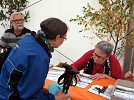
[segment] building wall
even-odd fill
[[[50,17],[55,17],[59,18],[65,22],[68,25],[69,29],[67,37],[68,38],[57,50],[61,53],[59,53],[56,51],[55,50],[52,54],[51,64],[57,65],[60,62],[66,62],[70,64],[73,62],[71,61],[75,61],[80,57],[86,52],[90,49],[93,49],[95,44],[101,40],[99,39],[95,36],[95,38],[91,39],[83,37],[86,35],[89,36],[93,36],[95,35],[91,32],[93,31],[87,31],[80,33],[78,32],[85,27],[82,26],[78,26],[76,22],[70,22],[69,20],[76,17],[76,15],[81,15],[83,14],[82,9],[83,6],[87,7],[87,3],[89,3],[94,7],[97,9],[99,8],[98,0],[41,0],[40,2],[36,3],[37,2],[37,0],[29,0],[29,5],[31,5],[35,3],[37,4],[27,8],[27,9],[25,10],[30,11],[30,21],[27,23],[25,23],[25,26],[30,29],[37,32],[40,28],[39,26],[40,22]],[[4,30],[1,25],[0,27],[0,35],[2,35]],[[59,54],[62,53],[63,55]],[[69,59],[65,58],[68,57]],[[70,59],[72,60],[69,60]]]

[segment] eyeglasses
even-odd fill
[[[107,58],[104,58],[98,55],[97,55],[94,51],[93,56],[98,58],[98,59],[102,61],[106,59]]]
[[[11,20],[16,23],[17,23],[21,22],[21,24],[24,20],[25,19],[21,19],[17,20]]]
[[[59,36],[62,38],[66,41],[68,39],[62,36]]]

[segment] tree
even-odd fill
[[[134,44],[134,24],[131,23],[131,26],[128,24],[130,24],[130,19],[134,19],[134,16],[130,16],[132,12],[132,5],[134,4],[134,0],[98,0],[98,1],[101,6],[102,7],[98,10],[95,10],[95,8],[91,7],[89,3],[88,2],[87,7],[83,7],[83,14],[85,15],[81,16],[77,15],[76,18],[71,18],[70,20],[71,22],[74,21],[78,23],[78,25],[84,25],[85,28],[79,31],[81,32],[87,30],[92,30],[94,34],[95,34],[102,40],[113,41],[115,46],[114,51],[113,49],[113,54],[119,58],[120,59],[124,53],[125,49],[125,48],[129,47],[129,46]],[[131,34],[131,37],[129,37],[129,42],[126,43],[126,41],[128,38],[128,34]],[[131,31],[128,31],[129,29],[130,26],[131,28]]]
[[[2,26],[6,29],[10,27],[9,23],[8,25],[10,17],[10,16],[14,11],[21,12],[23,15],[24,17],[25,22],[28,22],[30,17],[29,11],[23,11],[25,9],[26,9],[28,3],[30,3],[26,0],[0,0],[0,9],[1,7],[0,14],[0,21]],[[22,13],[22,12],[22,11],[24,12]]]

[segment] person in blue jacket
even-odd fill
[[[37,34],[34,32],[30,33],[33,35],[29,35],[18,41],[14,47],[12,49],[9,55],[4,63],[2,67],[2,70],[0,76],[0,100],[66,100],[69,98],[69,94],[65,94],[60,90],[57,94],[53,95],[54,94],[44,92],[43,90],[44,82],[46,78],[48,73],[51,54],[54,50],[54,48],[58,48],[63,42],[66,38],[68,29],[67,25],[64,22],[57,18],[48,18],[40,23],[40,28],[42,29],[38,31]]]

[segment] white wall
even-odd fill
[[[32,30],[36,31],[40,29],[39,25],[41,21],[49,17],[55,17],[59,18],[65,22],[69,27],[69,31],[67,37],[68,38],[57,50],[72,60],[75,61],[80,57],[86,52],[90,49],[94,48],[94,45],[99,41],[101,41],[98,38],[90,39],[83,37],[85,35],[91,36],[93,35],[91,31],[88,31],[80,33],[78,31],[85,27],[81,26],[78,26],[76,22],[70,22],[69,20],[76,17],[76,15],[82,15],[82,7],[87,5],[87,3],[89,3],[94,7],[98,7],[98,0],[43,0],[38,3],[26,9],[30,11],[30,22],[26,23],[25,24],[26,27]],[[66,62],[70,64],[73,63],[67,59],[66,58],[55,51],[56,52],[52,53],[53,57],[51,60],[51,64],[57,65],[60,62]],[[38,1],[39,0],[29,0],[29,5],[30,5]],[[1,25],[0,27],[0,35],[2,35],[4,30]]]

